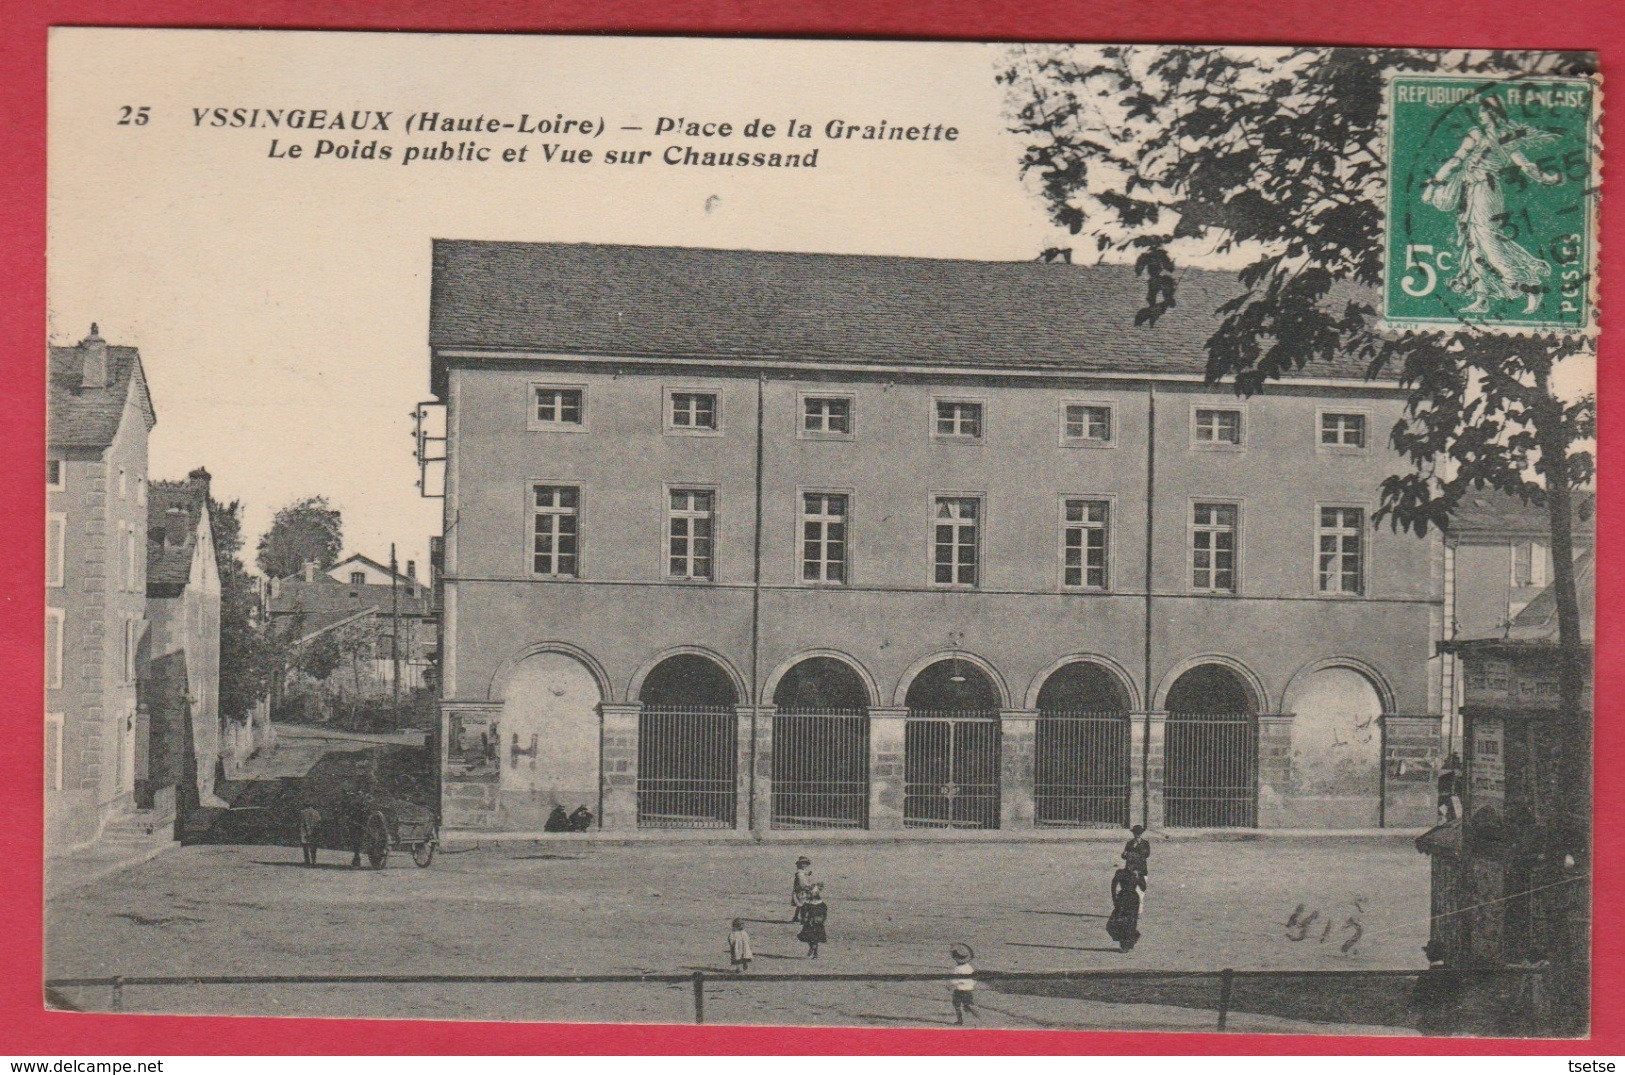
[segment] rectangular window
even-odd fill
[[[1065,404],[1064,409],[1063,439],[1070,442],[1102,444],[1112,441],[1112,408],[1103,404]]]
[[[1318,586],[1321,593],[1356,595],[1363,593],[1363,510],[1358,508],[1322,507],[1319,511],[1318,542]]]
[[[934,431],[936,436],[968,440],[978,440],[982,437],[983,425],[983,406],[980,402],[956,400],[937,400],[935,404],[935,418]]]
[[[47,459],[46,464],[46,477],[48,489],[59,490],[64,487],[64,472],[63,461],[58,459]]]
[[[122,668],[123,682],[127,684],[136,682],[136,665],[141,621],[133,619],[124,619],[123,625]]]
[[[580,532],[580,491],[578,487],[537,484],[533,491],[533,574],[560,577],[578,577],[578,563]]]
[[[852,434],[852,399],[847,397],[807,396],[802,399],[802,432],[817,435],[845,436]]]
[[[62,673],[65,621],[65,613],[61,609],[47,608],[45,614],[45,684],[47,688],[60,688],[62,684]]]
[[[365,584],[366,580],[366,575],[364,571],[351,571],[349,577],[350,585],[355,586],[360,586]]]
[[[45,731],[45,782],[47,790],[60,791],[63,785],[63,739],[64,717],[62,713],[47,713]]]
[[[533,428],[568,427],[581,427],[584,423],[584,390],[580,388],[571,388],[536,385],[533,389],[533,405],[532,422]]]
[[[125,468],[120,467],[117,471],[117,494],[120,499],[124,499],[127,495],[127,472]]]
[[[1362,449],[1366,447],[1366,415],[1357,413],[1340,413],[1322,412],[1321,417],[1320,442],[1322,446],[1343,448]]]
[[[934,526],[934,582],[940,585],[974,587],[978,585],[980,497],[935,497]]]
[[[1194,504],[1192,539],[1192,588],[1199,592],[1233,593],[1236,589],[1236,562],[1238,546],[1238,508],[1235,504],[1212,503]]]
[[[1200,408],[1195,410],[1194,425],[1194,441],[1199,445],[1240,446],[1242,442],[1242,412],[1236,409]]]
[[[121,536],[121,568],[124,590],[135,593],[139,582],[137,553],[134,526],[127,524]]]
[[[676,579],[709,580],[713,578],[713,543],[715,491],[702,489],[671,489],[669,493],[668,526],[668,577]]]
[[[147,485],[144,477],[137,476],[135,487],[135,498],[137,506],[144,507],[147,505],[147,498],[146,491]]]
[[[1108,585],[1108,548],[1109,502],[1102,500],[1068,499],[1063,504],[1062,550],[1063,554],[1063,585],[1068,588],[1106,589]]]
[[[52,514],[47,517],[46,538],[46,586],[59,587],[64,586],[65,530],[65,516],[60,514]]]
[[[715,431],[719,430],[718,407],[718,397],[715,393],[684,391],[673,391],[669,398],[669,428],[682,431]]]
[[[844,584],[847,580],[848,499],[846,494],[826,493],[803,493],[802,498],[802,580],[807,583]]]

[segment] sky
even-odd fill
[[[426,562],[428,537],[440,528],[440,503],[417,495],[411,412],[428,396],[429,243],[435,238],[620,243],[1026,261],[1062,239],[1018,171],[1024,145],[1005,129],[1005,88],[995,82],[1009,46],[979,44],[56,28],[50,38],[48,327],[51,343],[73,345],[97,322],[104,339],[140,348],[159,420],[150,443],[152,478],[178,478],[200,464],[212,472],[217,498],[244,502],[248,557],[277,508],[305,495],[324,494],[343,512],[347,551]],[[406,118],[427,111],[466,118],[579,117],[605,124],[604,135],[586,141],[510,131],[425,137],[402,131]],[[388,133],[211,126],[215,108],[390,112]],[[715,150],[820,149],[814,170],[729,170],[666,166],[658,153],[673,143]],[[956,127],[955,142],[833,141],[822,136],[828,122]],[[490,162],[404,161],[404,149],[473,140],[493,149]],[[391,161],[313,156],[322,137],[341,145],[377,143],[394,148]],[[731,138],[654,134],[659,120],[735,125]],[[590,146],[601,159],[591,165],[543,163],[541,145]],[[634,168],[600,163],[605,149],[653,148],[656,158]],[[779,128],[773,141],[743,137],[752,118]],[[783,134],[791,118],[813,126],[813,138],[791,143]],[[526,161],[503,163],[500,151],[523,147]],[[1595,381],[1590,367],[1571,371],[1582,386]]]
[[[153,478],[179,477],[200,464],[212,471],[218,497],[244,501],[249,551],[277,508],[305,494],[325,494],[343,511],[347,550],[425,561],[428,535],[439,530],[439,502],[417,497],[410,413],[428,394],[429,259],[431,238],[623,243],[1026,260],[1054,240],[1039,203],[1019,182],[1020,144],[1003,130],[998,46],[558,37],[57,29],[51,34],[48,327],[53,344],[77,343],[94,320],[107,340],[139,347],[158,413],[149,463]],[[670,119],[735,123],[734,137],[678,140],[702,149],[747,148],[739,130],[756,116],[781,128],[789,121],[954,125],[955,143],[807,141],[790,149],[822,146],[816,170],[738,172],[647,163],[636,168],[535,163],[544,135],[479,135],[494,148],[531,144],[526,163],[399,162],[403,147],[440,141],[403,135],[405,117],[427,110],[462,116],[602,116],[609,132],[581,145],[662,149],[675,139],[613,129]],[[218,107],[392,111],[389,133],[361,135],[397,147],[394,161],[309,159],[319,136],[350,143],[353,133],[198,127],[192,110]],[[303,159],[271,158],[271,138],[307,143]],[[149,108],[146,124],[119,124],[124,106]]]

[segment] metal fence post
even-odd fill
[[[695,1017],[695,1024],[704,1024],[704,971],[693,971],[692,983]]]
[[[1218,1010],[1217,1030],[1224,1031],[1227,1027],[1227,1019],[1231,996],[1234,973],[1233,969],[1226,968],[1221,971],[1221,985]]]

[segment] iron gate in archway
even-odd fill
[[[1036,824],[1047,826],[1096,826],[1127,827],[1129,819],[1131,725],[1127,712],[1063,711],[1042,710],[1036,723],[1034,788]]]
[[[866,709],[779,709],[774,714],[772,765],[772,826],[776,828],[866,828],[868,824],[870,719]]]
[[[1188,827],[1255,827],[1257,823],[1258,730],[1256,717],[1250,713],[1199,713],[1170,711],[1165,726],[1165,778],[1163,792],[1166,825]]]
[[[637,818],[639,827],[672,828],[734,828],[737,806],[738,720],[736,710],[730,706],[644,705],[639,720],[637,791]]]
[[[905,726],[904,821],[907,827],[998,828],[1000,811],[999,779],[1001,728],[997,710],[953,710],[935,711],[910,709]]]

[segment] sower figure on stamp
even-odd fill
[[[1460,311],[1469,314],[1488,313],[1491,301],[1527,297],[1527,314],[1538,309],[1552,266],[1517,243],[1509,232],[1501,174],[1512,166],[1544,186],[1561,182],[1561,174],[1543,171],[1525,155],[1526,151],[1558,140],[1549,133],[1506,119],[1496,99],[1483,99],[1476,106],[1479,125],[1469,129],[1460,146],[1424,186],[1422,200],[1437,209],[1455,214],[1460,267],[1448,286],[1473,300]]]

